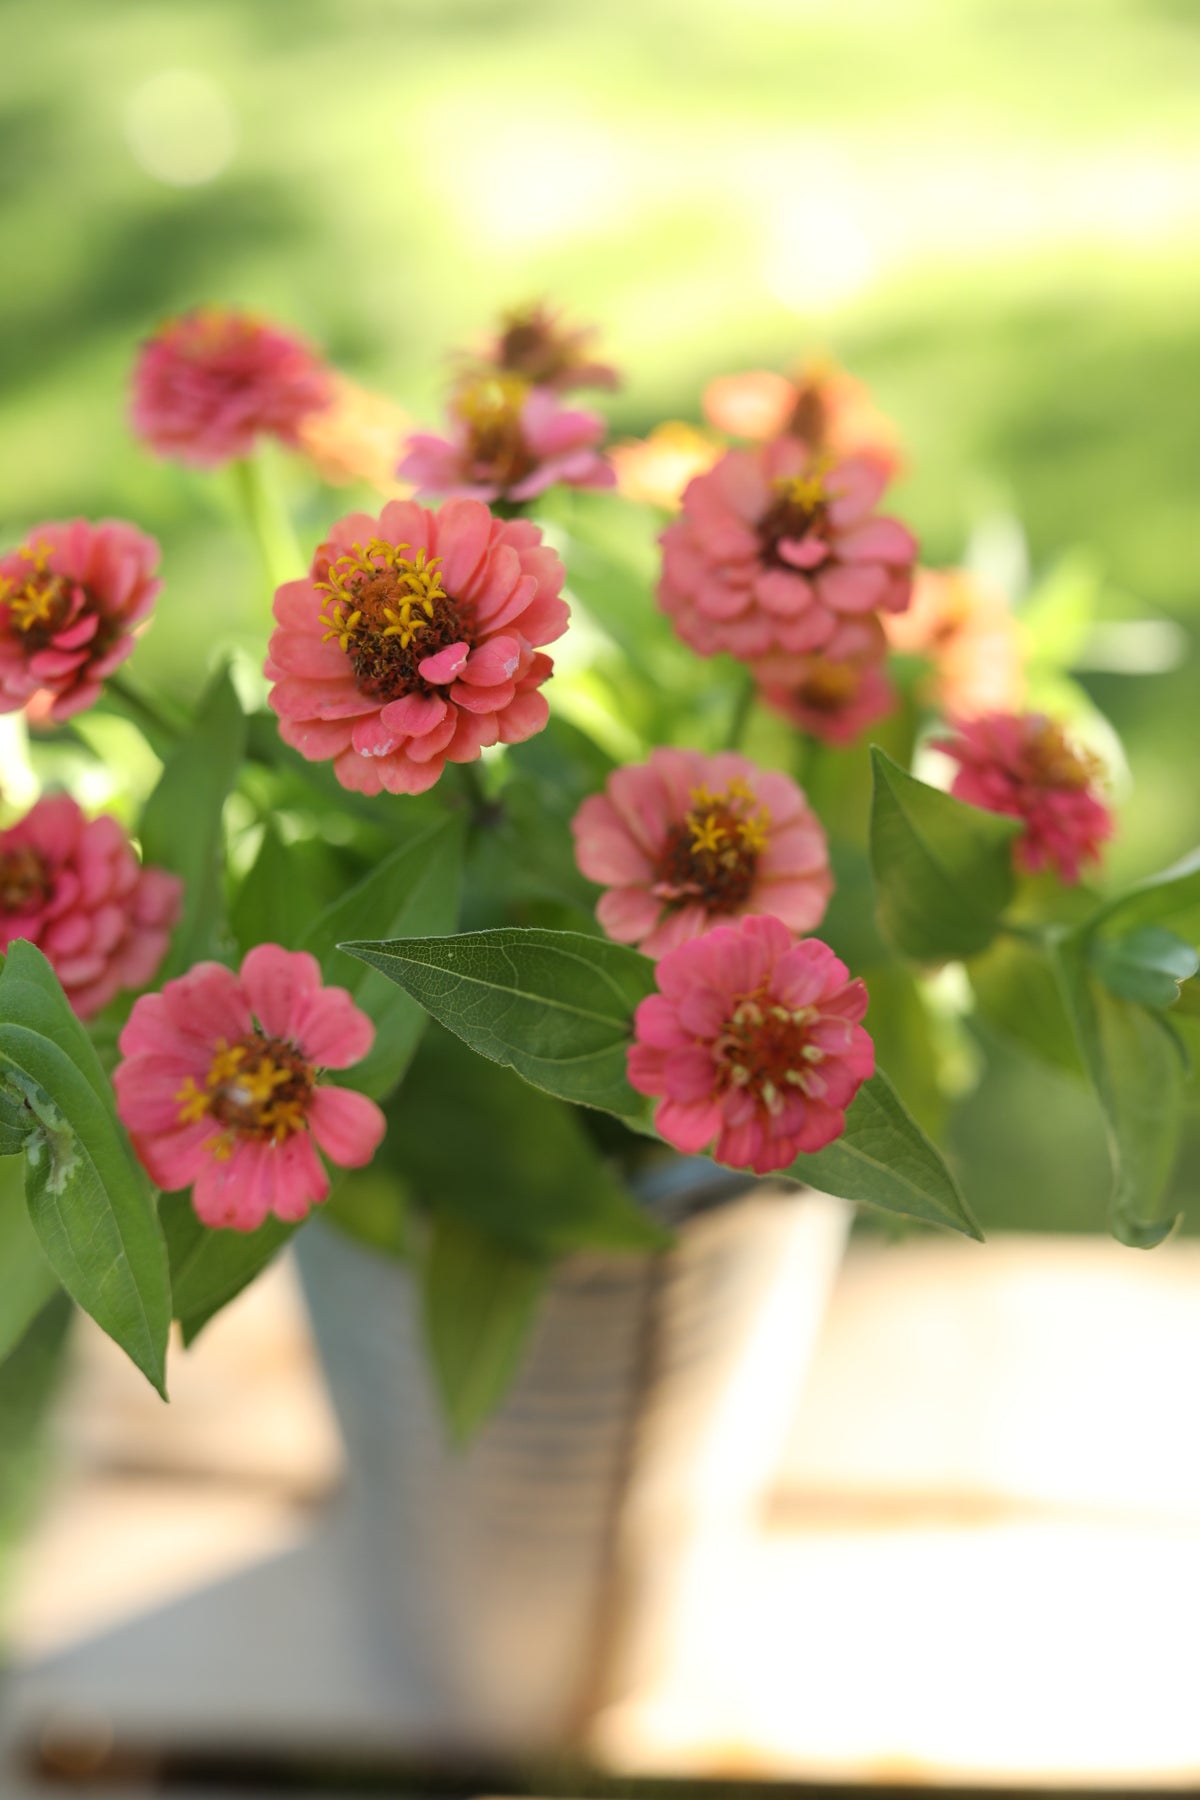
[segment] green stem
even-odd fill
[[[463,763],[455,765],[459,772],[459,779],[470,808],[472,826],[477,828],[487,824],[495,816],[496,804],[487,794],[478,763]]]
[[[754,678],[745,670],[740,688],[735,697],[727,737],[727,749],[740,750],[756,702],[757,690]]]
[[[292,524],[270,473],[261,455],[237,460],[233,465],[235,488],[239,506],[257,546],[268,583],[272,591],[280,585],[304,575],[304,562]]]

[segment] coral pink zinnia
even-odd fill
[[[824,831],[798,786],[784,774],[763,772],[732,751],[709,757],[693,751],[660,747],[641,765],[623,767],[610,775],[604,792],[585,799],[572,822],[578,867],[585,876],[608,887],[597,906],[597,916],[608,935],[619,941],[637,943],[647,956],[658,957],[724,919],[751,913],[771,913],[795,933],[811,930],[822,918],[833,886]]]
[[[874,1069],[873,1042],[860,1022],[867,1009],[867,990],[826,945],[813,937],[796,942],[778,918],[752,916],[679,946],[656,965],[657,992],[641,1002],[635,1014],[635,1040],[628,1053],[628,1077],[637,1092],[660,1097],[654,1125],[668,1143],[690,1155],[712,1146],[716,1161],[762,1174],[788,1166],[798,1154],[817,1152],[844,1132],[846,1107]]]
[[[538,690],[553,670],[552,660],[536,648],[561,636],[570,616],[561,595],[563,565],[529,521],[495,519],[481,502],[459,499],[435,513],[408,501],[389,502],[378,519],[359,513],[340,520],[315,556],[310,577],[280,586],[273,607],[278,625],[271,638],[265,671],[274,683],[269,696],[285,741],[310,760],[331,760],[342,786],[364,792],[419,793],[435,784],[448,761],[469,763],[485,745],[520,742],[544,728],[549,708]]]
[[[155,976],[180,911],[183,884],[176,876],[158,868],[140,866],[130,841],[115,818],[106,815],[88,821],[69,795],[44,796],[19,822],[0,833],[0,951],[20,937],[37,945],[50,961],[77,1015],[86,1019],[102,1009],[119,991],[143,987]]]
[[[331,402],[333,387],[331,373],[302,340],[246,313],[214,306],[200,308],[166,322],[143,346],[134,369],[131,416],[134,429],[157,455],[207,468],[250,455],[260,434],[295,445],[303,419]]]
[[[114,1072],[118,1109],[142,1162],[158,1186],[169,1191],[192,1186],[196,1214],[209,1226],[253,1231],[271,1214],[287,1222],[299,1221],[329,1193],[329,1180],[315,1146],[337,1165],[354,1168],[369,1163],[385,1131],[384,1115],[372,1100],[350,1089],[320,1083],[323,1068],[347,1069],[367,1055],[375,1029],[344,989],[323,986],[315,958],[267,943],[248,951],[238,973],[208,961],[137,1001],[118,1042],[124,1059]]]
[[[1083,864],[1098,862],[1104,841],[1112,835],[1115,820],[1097,791],[1104,770],[1098,759],[1069,740],[1059,724],[1039,713],[1011,714],[997,712],[952,722],[956,735],[932,743],[960,764],[950,789],[954,795],[981,808],[1023,819],[1025,830],[1013,843],[1016,865],[1030,874],[1052,866],[1065,883],[1078,882]]]
[[[761,442],[785,435],[802,440],[812,452],[842,457],[854,454],[867,455],[892,476],[901,465],[896,427],[874,404],[866,387],[834,363],[824,359],[813,359],[800,366],[791,378],[772,371],[758,370],[715,378],[704,390],[703,409],[709,423],[731,436]]]
[[[16,710],[38,695],[53,722],[59,722],[95,703],[104,680],[134,650],[134,627],[147,615],[162,584],[154,575],[159,559],[158,543],[124,521],[75,519],[38,525],[16,550],[0,555],[0,713]]]
[[[703,656],[723,651],[760,665],[825,648],[845,620],[873,612],[904,610],[910,595],[915,540],[902,523],[873,513],[886,479],[879,465],[859,456],[829,466],[797,440],[782,438],[757,449],[729,451],[711,471],[692,480],[684,494],[682,516],[663,532],[664,564],[657,597],[683,639]]]
[[[598,449],[606,430],[603,418],[592,412],[564,407],[552,390],[532,387],[519,376],[495,373],[470,378],[460,384],[451,402],[452,427],[449,435],[418,434],[411,437],[396,473],[401,480],[413,482],[417,496],[465,497],[521,504],[557,483],[590,488],[614,486],[615,474]]]

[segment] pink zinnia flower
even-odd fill
[[[1039,713],[992,713],[952,723],[958,734],[933,744],[960,764],[950,791],[956,796],[981,808],[1023,819],[1026,829],[1013,843],[1017,866],[1030,874],[1052,866],[1065,883],[1078,882],[1083,864],[1098,862],[1103,842],[1114,832],[1114,818],[1098,792],[1103,770],[1097,757],[1070,742],[1059,724]]]
[[[847,620],[824,651],[776,662],[766,670],[759,697],[806,734],[836,747],[853,742],[871,725],[894,710],[896,696],[885,669],[887,641],[877,618],[870,614],[864,618]]]
[[[312,956],[267,943],[249,950],[238,973],[208,961],[137,1001],[118,1042],[124,1059],[114,1072],[118,1111],[150,1176],[165,1191],[192,1186],[195,1211],[206,1225],[252,1232],[271,1214],[289,1223],[301,1220],[328,1195],[330,1183],[313,1142],[336,1165],[355,1168],[369,1163],[385,1131],[384,1117],[376,1103],[354,1090],[320,1083],[321,1070],[350,1068],[368,1054],[375,1028],[343,988],[322,986],[319,965]]]
[[[100,695],[103,681],[134,649],[134,628],[149,612],[162,583],[153,575],[159,560],[158,543],[122,520],[76,520],[39,524],[16,550],[0,555],[0,713],[13,711],[33,700],[57,723],[92,705]]]
[[[728,452],[711,471],[692,480],[684,494],[682,516],[663,532],[664,566],[657,597],[682,639],[704,656],[721,651],[760,664],[826,648],[843,622],[875,611],[902,611],[909,599],[916,541],[902,523],[873,513],[886,479],[879,465],[858,456],[828,466],[797,440],[783,437],[759,449]]]
[[[561,314],[541,303],[509,312],[502,321],[502,329],[484,351],[485,362],[502,373],[515,375],[532,385],[561,392],[582,387],[613,389],[619,385],[619,375],[614,366],[594,360],[588,347],[596,335],[593,327],[570,327],[563,323]]]
[[[414,483],[417,496],[467,497],[518,504],[528,501],[557,483],[589,488],[612,487],[615,474],[598,449],[606,431],[604,420],[592,412],[564,407],[551,389],[532,387],[518,375],[486,374],[463,381],[451,402],[452,427],[449,435],[416,434],[407,440],[407,451],[396,471],[399,478]]]
[[[273,605],[278,626],[271,638],[265,672],[275,684],[269,695],[284,741],[310,760],[331,760],[342,786],[370,794],[423,792],[438,780],[447,762],[473,762],[485,745],[520,742],[544,728],[549,708],[539,689],[553,670],[552,660],[535,648],[563,635],[570,615],[560,593],[565,570],[537,527],[524,520],[499,521],[478,501],[458,500],[435,513],[409,501],[390,501],[378,519],[359,513],[341,519],[315,555],[310,577],[280,586]]]
[[[131,843],[115,818],[106,815],[88,821],[72,798],[62,794],[42,798],[16,824],[0,832],[0,951],[19,938],[32,942],[46,954],[78,1016],[89,1019],[121,991],[145,986],[153,977],[165,953],[181,908],[183,884],[176,876],[158,868],[140,866]]]
[[[819,1151],[844,1132],[846,1107],[874,1069],[873,1041],[860,1023],[867,1009],[867,990],[825,944],[812,938],[795,942],[780,919],[752,916],[679,946],[658,962],[656,977],[659,991],[640,1002],[635,1015],[635,1040],[628,1053],[628,1078],[637,1092],[662,1097],[654,1115],[657,1132],[676,1148],[690,1155],[710,1147],[717,1162],[765,1174],[788,1166],[798,1154]]]
[[[821,920],[833,888],[825,833],[798,786],[784,774],[764,772],[732,751],[709,757],[694,751],[660,748],[642,765],[622,767],[609,777],[604,793],[586,799],[572,821],[577,865],[585,876],[608,887],[597,906],[597,918],[610,938],[637,944],[646,955],[657,958],[721,920],[754,912],[774,914],[793,932],[809,931]]]
[[[902,466],[895,425],[876,407],[866,387],[833,362],[815,358],[800,366],[791,377],[763,369],[714,378],[705,389],[703,407],[707,421],[728,435],[753,441],[767,441],[784,435],[802,440],[812,452],[836,458],[859,454],[872,458],[891,476]]]
[[[206,468],[251,455],[260,434],[294,446],[303,420],[332,400],[332,378],[324,364],[302,340],[246,313],[211,305],[168,321],[143,345],[134,370],[131,416],[134,429],[156,454]]]

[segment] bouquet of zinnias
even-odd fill
[[[34,779],[97,743],[86,716],[135,728],[157,774],[141,808],[92,815],[67,791],[44,791],[0,829],[0,1151],[24,1154],[26,1222],[7,1221],[19,1278],[2,1285],[1,1353],[61,1284],[163,1389],[171,1318],[189,1338],[260,1270],[314,1209],[375,1248],[439,1270],[431,1308],[466,1306],[490,1257],[539,1281],[558,1256],[589,1246],[648,1253],[669,1240],[665,1222],[640,1197],[664,1159],[683,1154],[980,1235],[939,1148],[970,1012],[1093,1083],[1114,1147],[1116,1231],[1135,1244],[1160,1240],[1200,935],[1200,855],[1117,896],[1089,891],[1115,822],[1106,785],[1115,742],[1038,643],[1036,593],[1019,613],[978,573],[918,571],[916,540],[883,499],[902,462],[895,432],[856,383],[831,365],[713,381],[703,428],[676,422],[606,451],[604,421],[563,394],[617,381],[580,332],[540,306],[515,316],[457,370],[443,434],[414,434],[398,408],[348,381],[285,330],[215,307],[169,321],[142,348],[133,373],[132,424],[151,452],[208,470],[230,465],[275,592],[244,597],[262,648],[258,668],[217,663],[197,704],[150,691],[124,670],[144,628],[172,629],[154,541],[122,520],[37,523],[0,556],[0,707],[25,713]],[[262,474],[263,439],[287,446],[306,542]],[[439,1369],[452,1416],[470,1413],[455,1367]],[[340,517],[330,487],[351,483],[375,497]],[[511,1364],[519,1331],[496,1332]]]

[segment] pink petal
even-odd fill
[[[310,991],[302,997],[297,1007],[295,1041],[306,1059],[319,1068],[346,1068],[360,1061],[369,1051],[374,1041],[375,1027],[367,1015],[358,1008],[347,991],[338,987],[323,987]]]
[[[240,972],[242,985],[258,1022],[267,1036],[298,1042],[298,1022],[303,1015],[304,1001],[321,984],[320,966],[314,957],[304,952],[290,952],[275,944],[263,943],[250,950],[243,959]]]
[[[366,1096],[351,1089],[321,1085],[312,1095],[308,1111],[309,1124],[319,1145],[335,1164],[345,1167],[358,1167],[369,1163],[380,1143],[386,1130],[386,1121],[379,1106]]]
[[[447,684],[455,680],[466,664],[470,651],[470,645],[464,641],[458,641],[422,661],[418,666],[419,672],[423,679],[435,685]]]

